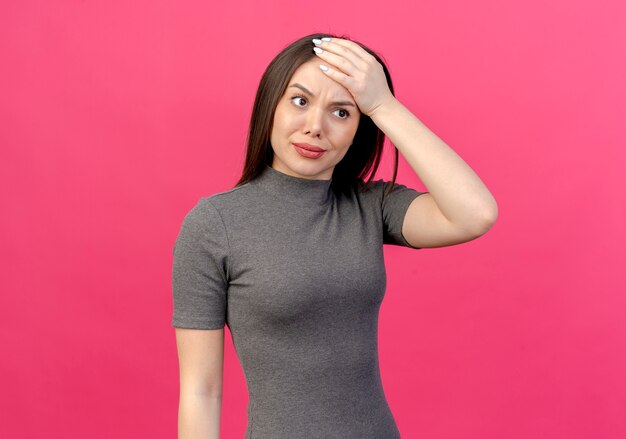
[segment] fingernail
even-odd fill
[[[319,66],[321,70],[326,71],[330,70],[329,69],[327,66],[320,64],[320,66]]]
[[[323,53],[323,50],[322,49],[318,47],[314,47],[313,49],[315,53],[319,54]]]
[[[318,39],[314,39],[312,40],[314,44],[318,45],[322,43],[322,40]]]
[[[323,37],[322,40],[327,42],[332,40],[331,39],[330,37],[329,37]]]

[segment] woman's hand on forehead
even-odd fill
[[[347,89],[352,95],[362,114],[370,116],[379,108],[394,97],[388,86],[382,65],[369,53],[356,43],[345,39],[325,37],[321,40],[317,39],[311,40],[314,45],[313,49],[322,62],[319,66],[325,74]]]

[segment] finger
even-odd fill
[[[353,51],[354,50],[350,47],[340,43],[338,39],[331,39],[330,41],[324,40],[314,40],[314,43],[319,43],[315,46],[325,51],[333,53],[336,55],[343,57],[351,62],[356,68],[362,69],[366,67],[367,62],[363,58]]]
[[[362,47],[359,44],[349,40],[338,38],[330,38],[329,36],[330,40],[323,40],[323,45],[329,44],[329,47],[331,43],[337,46],[340,46],[351,51],[362,60],[367,61],[374,57]]]
[[[328,50],[318,47],[314,47],[313,49],[317,56],[324,61],[334,66],[347,75],[353,76],[357,72],[358,68],[352,61],[345,57],[334,53]]]
[[[352,80],[353,81],[351,77],[340,71],[332,67],[330,67],[326,64],[320,64],[320,69],[329,77],[337,82],[349,91]]]

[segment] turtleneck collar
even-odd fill
[[[307,179],[293,176],[279,171],[266,164],[265,163],[263,171],[251,182],[264,190],[283,200],[287,203],[312,207],[325,205],[333,199],[333,193],[331,186],[332,180],[323,180]]]

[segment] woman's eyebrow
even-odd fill
[[[302,85],[298,83],[294,83],[289,86],[290,87],[294,87],[299,89],[304,92],[304,93],[314,97],[314,94],[307,89]],[[333,105],[351,106],[354,107],[354,104],[348,101],[337,101],[330,103]]]

